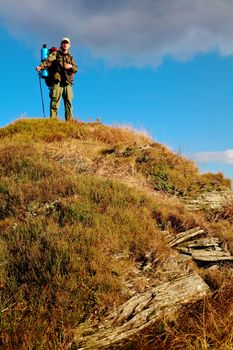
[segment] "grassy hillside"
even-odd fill
[[[18,121],[0,130],[0,284],[1,328],[0,349],[65,349],[72,337],[72,330],[89,319],[100,319],[130,296],[125,283],[130,276],[135,263],[140,261],[149,250],[160,257],[170,254],[162,239],[161,230],[169,229],[172,234],[197,226],[208,228],[209,232],[218,230],[219,235],[232,244],[233,208],[229,206],[216,213],[192,213],[186,210],[180,199],[183,195],[192,197],[203,191],[219,190],[230,187],[230,181],[221,174],[200,174],[194,163],[155,142],[146,134],[127,127],[112,127],[96,123],[66,123],[58,121],[33,119]],[[210,276],[217,286],[216,291],[229,279],[229,273],[223,271],[218,278]],[[148,345],[146,341],[134,346],[146,349]]]

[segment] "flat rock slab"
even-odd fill
[[[205,237],[199,239],[186,242],[183,242],[181,245],[181,247],[191,248],[198,249],[203,248],[207,248],[214,247],[212,248],[219,247],[221,243],[219,239],[220,238],[214,237]],[[179,246],[178,244],[178,248],[179,250]]]
[[[219,251],[213,250],[209,251],[204,249],[199,249],[201,250],[194,250],[191,252],[192,256],[193,259],[197,261],[210,262],[233,261],[233,258],[229,252],[223,251]]]
[[[207,285],[199,275],[194,272],[190,274],[182,276],[174,280],[158,285],[143,293],[132,297],[118,309],[111,314],[96,328],[90,327],[82,330],[77,330],[71,348],[73,350],[100,349],[104,349],[124,343],[133,336],[140,333],[143,329],[151,326],[161,317],[167,316],[186,303],[194,302],[202,298],[208,293],[209,289]]]
[[[194,238],[195,237],[205,234],[205,232],[204,230],[197,227],[195,228],[191,229],[177,234],[175,237],[173,237],[166,241],[166,242],[169,247],[173,247],[177,246],[177,245],[190,240]]]

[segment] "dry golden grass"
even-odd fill
[[[157,143],[153,143],[146,134],[124,127],[110,127],[97,123],[69,123],[32,119],[19,121],[0,130],[0,287],[1,291],[0,348],[22,350],[65,349],[72,336],[72,329],[89,319],[101,319],[112,309],[128,297],[124,285],[130,270],[149,251],[159,255],[167,254],[160,231],[166,229],[175,233],[197,226],[202,226],[211,231],[218,226],[218,232],[226,241],[230,241],[229,227],[232,223],[232,208],[224,209],[217,221],[211,224],[203,215],[188,212],[177,197],[186,194],[191,194],[203,190],[203,179],[194,164]],[[169,344],[178,350],[179,339],[186,339],[189,346],[190,335],[186,335],[177,318],[174,329],[167,324],[163,325],[163,332],[155,339],[166,336]],[[228,184],[223,177],[212,175],[211,188],[215,189]],[[204,324],[190,310],[181,315],[189,315],[194,325],[199,325],[200,341]],[[222,278],[216,291],[223,302],[227,295],[222,285],[229,283]],[[210,299],[211,306],[217,307],[216,299]],[[147,336],[142,346],[148,349]],[[149,344],[155,344],[154,340],[150,337]],[[119,254],[126,258],[116,259]],[[135,281],[135,288],[140,289]]]
[[[227,220],[232,226],[233,224],[233,201],[226,203],[219,211],[217,214],[216,212],[215,221],[223,220]]]
[[[84,123],[78,122],[70,123],[66,123],[59,121],[31,119],[32,120],[20,120],[0,130],[0,139],[2,145],[6,144],[8,149],[10,142],[15,147],[32,147],[38,152],[42,153],[49,159],[54,160],[68,166],[76,167],[76,172],[95,174],[106,177],[125,179],[125,182],[141,185],[152,190],[162,191],[166,193],[180,195],[195,195],[199,192],[205,190],[214,190],[230,186],[230,181],[224,178],[222,174],[211,174],[201,175],[192,161],[186,159],[180,155],[173,152],[164,146],[152,141],[150,137],[144,132],[134,130],[130,127],[118,126],[112,127],[104,125],[98,122],[94,123]]]
[[[86,123],[78,122],[66,123],[61,121],[57,121],[45,119],[21,119],[0,130],[0,140],[5,138],[10,139],[14,137],[15,141],[29,142],[31,140],[37,141],[38,140],[48,143],[55,142],[61,142],[70,139],[87,140],[97,142],[102,142],[109,145],[121,143],[125,143],[129,145],[143,145],[151,142],[151,138],[143,131],[136,130],[129,126],[107,126],[98,122]]]

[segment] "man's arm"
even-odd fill
[[[78,68],[72,55],[71,58],[71,63],[65,65],[65,69],[69,70],[73,73],[75,74],[78,70]]]
[[[56,52],[52,52],[48,57],[47,59],[40,63],[41,64],[37,66],[36,69],[39,73],[41,70],[48,69],[52,64],[52,63],[56,58]]]

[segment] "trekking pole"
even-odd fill
[[[41,95],[42,107],[44,119],[46,117],[45,114],[44,102],[43,93],[41,81],[41,79],[40,72],[38,75],[40,88],[40,93]]]

